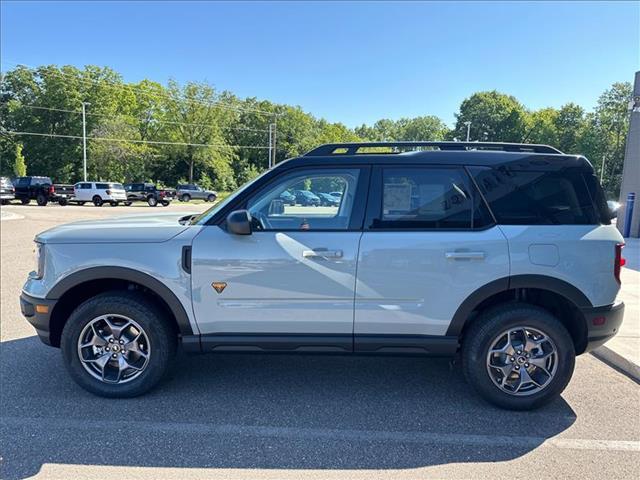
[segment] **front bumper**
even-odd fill
[[[52,312],[57,300],[52,300],[37,298],[22,292],[20,298],[21,310],[23,315],[35,329],[41,341],[48,345],[52,345],[50,334],[50,320]]]
[[[597,307],[582,309],[587,328],[587,343],[585,353],[597,348],[605,343],[610,339],[617,334],[622,323],[623,319],[625,306],[623,302],[617,302],[613,304],[601,307]]]

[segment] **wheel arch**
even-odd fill
[[[122,267],[105,266],[87,268],[74,273],[62,279],[51,289],[46,298],[53,300],[57,300],[51,314],[50,325],[50,339],[52,345],[59,346],[62,329],[71,312],[81,303],[99,293],[115,290],[131,290],[138,291],[157,302],[173,319],[176,333],[183,336],[194,334],[186,310],[175,294],[163,283],[147,274],[130,268]]]
[[[577,353],[581,353],[585,351],[587,340],[587,325],[582,309],[593,307],[592,303],[584,293],[574,286],[563,280],[545,275],[517,275],[496,280],[485,285],[476,290],[463,301],[454,315],[446,334],[461,337],[480,312],[501,303],[518,301],[540,306],[548,310],[556,316],[567,329],[572,337]]]

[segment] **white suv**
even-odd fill
[[[125,202],[127,199],[126,193],[122,184],[110,182],[79,182],[74,185],[74,198],[71,200],[81,205],[87,202],[91,202],[96,206],[102,206],[106,201],[112,206],[116,206],[121,202]]]
[[[38,261],[21,294],[22,311],[46,344],[61,347],[70,375],[84,388],[101,396],[128,397],[144,393],[163,377],[179,345],[192,352],[263,352],[460,356],[467,381],[486,399],[504,408],[527,409],[539,406],[560,395],[572,376],[575,357],[604,343],[619,330],[625,306],[615,301],[620,285],[622,237],[611,222],[604,196],[589,162],[584,157],[563,154],[551,147],[538,145],[442,142],[323,145],[303,156],[283,162],[201,215],[142,217],[85,222],[52,229],[36,236]],[[338,206],[285,205],[281,193],[296,190],[340,193]]]

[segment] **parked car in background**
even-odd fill
[[[44,206],[50,202],[57,202],[64,206],[73,194],[73,186],[64,184],[54,184],[49,177],[41,176],[25,176],[17,177],[13,182],[15,190],[15,198],[21,201],[23,205],[29,204],[31,200],[36,200],[38,205]]]
[[[342,192],[340,191],[335,191],[333,192],[329,192],[330,195],[336,197],[336,198],[341,199],[342,197]]]
[[[160,204],[164,206],[168,206],[175,195],[175,191],[173,190],[159,189],[154,183],[146,183],[130,183],[124,184],[127,199],[126,200],[125,205],[131,205],[132,202],[141,201],[147,202],[149,206],[156,206]]]
[[[195,184],[179,184],[177,187],[176,196],[180,201],[187,202],[193,199],[202,199],[208,202],[213,202],[217,199],[217,194],[215,191],[209,190],[204,189]]]
[[[318,192],[314,193],[319,197],[321,202],[320,204],[323,206],[339,206],[340,202],[340,198],[334,196],[327,193]]]
[[[112,206],[116,206],[121,202],[127,202],[127,197],[123,185],[119,183],[107,182],[79,182],[74,185],[74,190],[75,194],[72,201],[81,205],[87,202],[91,202],[96,206],[101,207],[106,201]]]
[[[280,194],[280,199],[282,199],[284,203],[288,205],[293,206],[296,204],[296,196],[292,194],[292,193],[288,191],[285,191]]]
[[[296,199],[296,203],[305,206],[318,206],[322,203],[319,197],[310,191],[306,190],[295,190],[294,192]]]
[[[11,199],[12,201],[15,197],[15,188],[11,180],[7,177],[0,177],[0,200],[2,205],[7,205]]]

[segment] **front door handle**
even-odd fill
[[[457,251],[453,252],[445,252],[445,259],[460,260],[483,260],[485,257],[485,252],[479,251]]]
[[[318,248],[311,250],[303,250],[302,254],[303,258],[343,258],[343,250],[330,250],[323,248]]]

